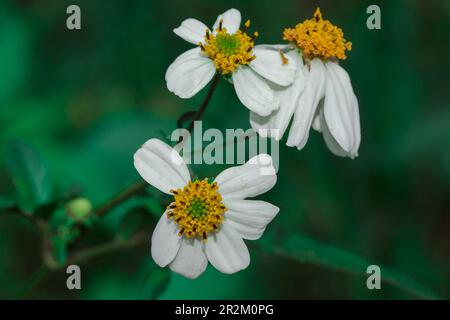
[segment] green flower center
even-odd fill
[[[207,215],[209,211],[209,207],[205,202],[200,199],[195,199],[191,200],[190,205],[186,208],[188,212],[191,216],[192,217],[196,219],[203,219]]]
[[[228,209],[222,204],[222,198],[218,190],[218,186],[217,182],[210,183],[207,178],[202,180],[195,179],[189,182],[184,188],[170,191],[174,196],[174,200],[167,208],[167,214],[168,218],[173,220],[178,226],[179,231],[178,234],[180,236],[184,235],[188,238],[199,238],[206,242],[208,234],[218,230],[224,218],[224,214]]]
[[[240,48],[240,43],[239,38],[236,33],[231,35],[229,34],[219,33],[216,37],[216,45],[219,50],[219,51],[228,56],[233,55],[238,53]]]
[[[199,42],[199,45],[203,53],[213,61],[219,73],[225,75],[233,73],[239,65],[247,65],[256,58],[253,53],[254,41],[258,36],[258,32],[254,32],[253,36],[248,36],[247,31],[250,26],[250,21],[248,20],[245,24],[243,30],[238,30],[232,34],[228,33],[227,29],[222,27],[222,20],[219,24],[214,33],[210,33],[207,29],[203,42]]]

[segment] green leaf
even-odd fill
[[[63,265],[66,263],[67,259],[67,242],[57,236],[54,236],[53,238],[52,236],[53,254],[54,258],[59,265]]]
[[[121,239],[126,240],[130,238],[141,231],[147,232],[155,227],[157,222],[150,211],[144,206],[139,206],[129,211],[123,218],[120,224],[118,235]]]
[[[70,194],[60,198],[54,196],[53,200],[45,203],[35,208],[34,213],[35,216],[41,218],[45,220],[49,220],[55,213],[58,210],[66,203],[70,203],[73,200],[79,197],[78,195],[70,193]],[[65,216],[65,212],[59,212],[60,217],[61,215]]]
[[[11,199],[4,196],[0,196],[0,210],[6,209],[14,207],[14,201]]]
[[[34,215],[45,220],[49,220],[52,215],[61,205],[61,200],[55,200],[57,201],[53,201],[49,202],[37,207],[34,212]]]
[[[19,141],[14,141],[10,143],[8,163],[9,167],[9,172],[12,178],[18,193],[19,203],[22,208],[27,211],[31,211],[40,206],[49,202],[52,197],[52,184],[47,169],[38,154],[31,147],[24,143]]]
[[[26,24],[22,18],[11,10],[8,5],[0,7],[0,70],[2,70],[2,76],[0,80],[0,98],[1,104],[19,90],[29,71],[30,57],[30,34]]]
[[[300,262],[301,263],[312,264],[339,271],[350,273],[366,277],[369,275],[366,272],[369,265],[374,264],[361,257],[336,247],[325,245],[299,235],[291,235],[275,245],[266,243],[262,245],[263,249],[267,252]],[[410,277],[380,265],[382,280],[402,290],[420,298],[433,299],[439,298],[433,292]]]
[[[159,269],[152,270],[143,282],[140,294],[140,299],[151,299],[153,300],[158,298],[158,296],[162,294],[165,290],[169,282],[170,278],[170,273],[167,269],[157,268]]]

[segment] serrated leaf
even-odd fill
[[[297,261],[301,263],[312,264],[331,269],[355,274],[366,277],[369,275],[366,272],[368,266],[377,263],[371,263],[364,258],[336,247],[325,245],[308,238],[298,235],[293,235],[287,237],[283,240],[275,245],[267,243],[262,245],[263,249],[267,252]],[[381,279],[399,289],[421,298],[432,299],[438,298],[433,292],[410,277],[380,265],[381,271]]]
[[[8,160],[9,172],[12,178],[18,194],[19,205],[26,211],[31,211],[38,207],[47,203],[52,199],[52,185],[47,168],[46,167],[38,153],[25,143],[19,141],[15,141],[10,143]]]

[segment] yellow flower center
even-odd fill
[[[352,47],[352,43],[345,40],[343,31],[339,27],[335,26],[328,20],[323,20],[320,8],[317,8],[313,18],[305,21],[296,25],[295,28],[285,28],[283,35],[284,35],[283,39],[294,43],[298,48],[302,50],[303,55],[308,59],[318,58],[325,59],[336,58],[341,60],[346,59],[345,50],[351,51]]]
[[[212,59],[217,69],[221,74],[226,75],[234,72],[239,65],[248,65],[255,57],[252,51],[254,45],[254,41],[258,36],[258,32],[255,32],[252,38],[246,32],[250,26],[250,22],[248,19],[243,30],[239,30],[233,34],[229,34],[226,28],[222,28],[222,20],[220,22],[215,35],[210,33],[207,31],[204,39],[204,43],[199,43],[202,52]]]
[[[167,214],[169,219],[173,219],[178,226],[179,230],[178,236],[185,235],[187,238],[198,237],[206,241],[208,234],[217,230],[224,219],[224,214],[227,209],[222,202],[222,198],[218,190],[218,186],[216,182],[211,183],[207,179],[190,181],[183,189],[171,190],[174,195],[174,200],[167,208]]]

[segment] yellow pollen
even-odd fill
[[[280,57],[282,61],[282,65],[287,65],[289,61],[287,57],[285,55],[279,47],[278,51],[280,55]]]
[[[312,19],[306,20],[302,23],[297,24],[294,28],[286,28],[283,33],[283,39],[294,43],[298,48],[302,50],[303,56],[308,59],[318,58],[325,59],[323,60],[334,58],[343,60],[346,59],[346,50],[351,51],[352,47],[352,43],[345,40],[342,29],[334,25],[328,20],[323,20],[320,8],[317,8]]]
[[[174,195],[174,200],[167,208],[167,214],[168,218],[173,220],[178,226],[179,231],[178,236],[184,235],[188,238],[195,237],[206,241],[209,233],[217,231],[223,220],[227,208],[223,205],[221,196],[218,190],[218,186],[216,182],[210,183],[207,178],[203,180],[190,181],[183,189],[171,190]]]
[[[203,53],[213,60],[217,70],[222,74],[225,75],[229,74],[235,71],[239,65],[248,65],[256,57],[253,53],[254,41],[259,35],[256,31],[251,38],[246,32],[250,25],[250,20],[247,20],[244,26],[244,30],[239,30],[233,34],[229,34],[226,28],[222,28],[222,23],[220,23],[215,35],[207,31],[204,39],[204,43],[198,43]]]

